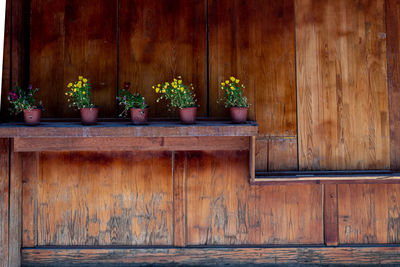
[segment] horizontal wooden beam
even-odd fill
[[[133,125],[127,122],[101,122],[93,126],[84,126],[78,122],[46,122],[34,127],[26,126],[21,123],[0,123],[0,138],[7,138],[50,137],[182,137],[205,136],[254,136],[258,135],[258,125],[254,122],[249,122],[242,124],[236,124],[226,121],[200,121],[192,125],[187,125],[176,122],[151,122],[146,125]]]
[[[400,247],[300,247],[298,248],[187,248],[177,249],[173,248],[131,249],[23,249],[22,253],[23,265],[30,266],[53,266],[57,265],[68,266],[99,265],[97,266],[111,266],[119,264],[133,266],[138,266],[158,264],[169,264],[199,266],[233,264],[231,265],[258,264],[305,264],[310,265],[345,264],[400,264]]]
[[[15,152],[55,151],[215,151],[219,150],[234,151],[249,150],[249,137],[209,137],[168,137],[148,138],[144,137],[104,138],[99,137],[83,138],[15,138],[13,143]]]

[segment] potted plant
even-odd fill
[[[9,94],[8,99],[10,103],[10,110],[12,114],[17,114],[23,112],[24,116],[24,120],[25,124],[30,125],[36,125],[40,124],[41,117],[41,113],[43,108],[41,102],[37,105],[35,105],[35,94],[40,90],[37,88],[33,89],[32,85],[28,85],[30,86],[25,90],[18,86],[15,86]]]
[[[68,97],[69,107],[75,107],[80,110],[82,124],[87,125],[93,125],[97,123],[98,114],[99,110],[97,106],[94,105],[91,101],[91,87],[89,83],[88,84],[88,79],[82,76],[78,76],[78,81],[69,83],[67,86],[69,90],[65,93]]]
[[[157,100],[158,103],[161,99],[169,100],[169,106],[175,108],[179,108],[180,119],[182,123],[187,124],[192,124],[196,122],[197,108],[193,85],[191,83],[189,86],[184,84],[180,75],[178,77],[173,79],[173,81],[169,82],[165,82],[163,85],[159,84],[152,87],[156,92],[161,95]]]
[[[144,98],[141,94],[137,93],[133,93],[129,92],[131,84],[128,82],[124,82],[124,89],[120,90],[119,95],[116,99],[119,101],[119,105],[123,105],[124,109],[120,116],[126,116],[129,110],[130,111],[132,123],[135,124],[146,124],[148,119],[148,113],[149,107],[146,103]]]
[[[243,94],[243,89],[246,87],[242,84],[240,84],[240,80],[232,76],[229,80],[225,80],[227,81],[221,83],[221,89],[224,93],[223,97],[216,102],[225,102],[225,107],[230,109],[230,113],[232,122],[237,123],[242,123],[246,122],[247,118],[247,113],[249,106],[247,99]]]

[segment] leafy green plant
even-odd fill
[[[184,84],[181,75],[171,81],[156,85],[152,87],[157,93],[162,95],[157,99],[157,103],[158,102],[163,99],[168,100],[169,102],[169,106],[175,108],[180,108],[197,107],[196,102],[194,91],[193,92],[194,88],[192,84],[188,85]]]
[[[120,116],[126,116],[129,110],[129,109],[134,108],[144,109],[148,107],[148,106],[145,101],[145,98],[139,93],[131,93],[130,90],[131,85],[128,81],[124,83],[124,88],[119,91],[119,95],[116,99],[119,101],[119,105],[124,106],[124,109]]]
[[[23,89],[19,86],[17,84],[9,94],[8,99],[10,103],[10,113],[15,115],[25,110],[25,109],[30,110],[40,108],[38,109],[43,109],[42,104],[40,101],[39,105],[35,105],[35,95],[39,90],[39,88],[35,88],[34,90],[31,84],[27,89]]]
[[[91,87],[89,82],[88,84],[88,79],[83,77],[84,76],[78,76],[78,81],[74,82],[70,82],[67,86],[69,90],[64,94],[68,97],[69,107],[76,107],[77,109],[86,108],[92,108],[96,106],[91,102]]]
[[[221,90],[225,92],[224,93],[223,97],[218,100],[217,103],[224,102],[226,108],[235,107],[242,107],[244,108],[249,107],[247,97],[245,97],[243,93],[243,89],[246,87],[242,84],[240,84],[240,80],[232,76],[229,80],[224,81],[226,82],[221,82]]]

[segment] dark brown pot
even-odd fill
[[[83,125],[93,125],[97,124],[97,121],[99,109],[96,107],[92,108],[81,108],[80,111],[81,117],[81,121]]]
[[[41,116],[41,109],[36,109],[28,110],[30,109],[25,109],[23,113],[24,113],[24,118],[25,124],[30,125],[36,125],[40,124]]]
[[[191,107],[187,108],[181,108],[179,111],[180,115],[180,119],[182,123],[187,124],[192,124],[196,123],[197,107]]]
[[[248,108],[246,107],[232,107],[230,108],[230,112],[231,118],[233,123],[243,123],[247,121],[247,114]]]
[[[135,124],[146,124],[148,120],[148,108],[143,109],[137,108],[131,108],[130,110],[132,123]]]

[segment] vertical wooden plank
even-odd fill
[[[10,43],[11,35],[11,1],[6,1],[6,14],[4,43],[3,58],[2,82],[1,87],[2,85],[1,96],[0,121],[5,121],[9,118],[8,106],[9,108],[8,101],[8,94],[10,89],[11,79],[11,50],[11,41]]]
[[[221,95],[220,83],[231,75],[239,77],[246,86],[245,93],[248,97],[251,104],[249,118],[255,120],[259,123],[260,135],[296,135],[296,111],[294,21],[294,4],[293,0],[276,1],[272,0],[263,1],[255,0],[244,1],[240,0],[208,0],[209,20],[209,39],[210,115],[216,117],[228,116],[228,112],[222,105],[215,102]]]
[[[322,199],[321,185],[283,186],[260,186],[250,185],[248,179],[248,152],[229,152],[221,151],[212,153],[206,152],[188,152],[187,183],[187,231],[188,245],[244,245],[249,244],[254,245],[277,244],[323,244]]]
[[[324,241],[327,246],[339,246],[339,241],[338,210],[338,194],[337,185],[330,185],[326,184],[328,185],[323,185],[324,191]]]
[[[274,137],[269,139],[269,145],[268,154],[269,152],[268,161],[268,171],[289,171],[298,170],[297,151],[297,137]]]
[[[135,0],[120,0],[120,27],[119,88],[126,81],[131,81],[133,89],[142,93],[150,107],[150,117],[170,117],[178,113],[170,113],[164,105],[156,103],[157,96],[152,88],[154,84],[170,80],[175,76],[181,75],[186,82],[193,83],[200,108],[198,116],[207,116],[206,53],[206,8],[204,0],[163,0],[157,1]]]
[[[300,169],[305,170],[332,169],[386,169],[390,168],[388,101],[386,70],[385,7],[383,0],[371,1],[348,1],[344,0],[332,1],[295,0],[296,17],[298,117],[299,147],[299,155]]]
[[[22,222],[22,166],[21,153],[14,153],[11,145],[11,160],[10,179],[9,220],[9,241],[8,245],[9,255],[8,261],[10,266],[20,266],[21,262],[21,248],[22,234],[21,236]]]
[[[37,196],[38,176],[39,152],[33,152],[31,153],[23,153],[22,156],[22,212],[23,216],[22,221],[22,247],[32,247],[37,246]]]
[[[174,227],[174,247],[184,247],[186,244],[186,152],[175,152],[173,160],[174,167],[173,168],[173,187],[174,197],[173,201],[174,221],[173,223]]]
[[[251,136],[250,139],[249,159],[249,174],[250,182],[255,182],[255,174],[256,168],[255,170],[256,164],[255,162],[256,158],[256,138],[255,136]]]
[[[398,104],[400,101],[400,31],[400,2],[395,0],[386,0],[386,17],[387,39],[388,78],[389,94],[390,127],[390,146],[391,168],[393,170],[400,170],[400,108]]]
[[[51,245],[137,245],[141,246],[162,245],[173,245],[173,201],[172,168],[171,153],[161,152],[154,153],[146,152],[112,152],[96,153],[92,152],[48,153],[42,152],[40,156],[38,195],[38,245],[46,246]]]
[[[8,225],[9,215],[9,139],[0,139],[0,260],[0,267],[8,267],[8,256],[9,250],[8,246],[9,236],[9,229]]]

